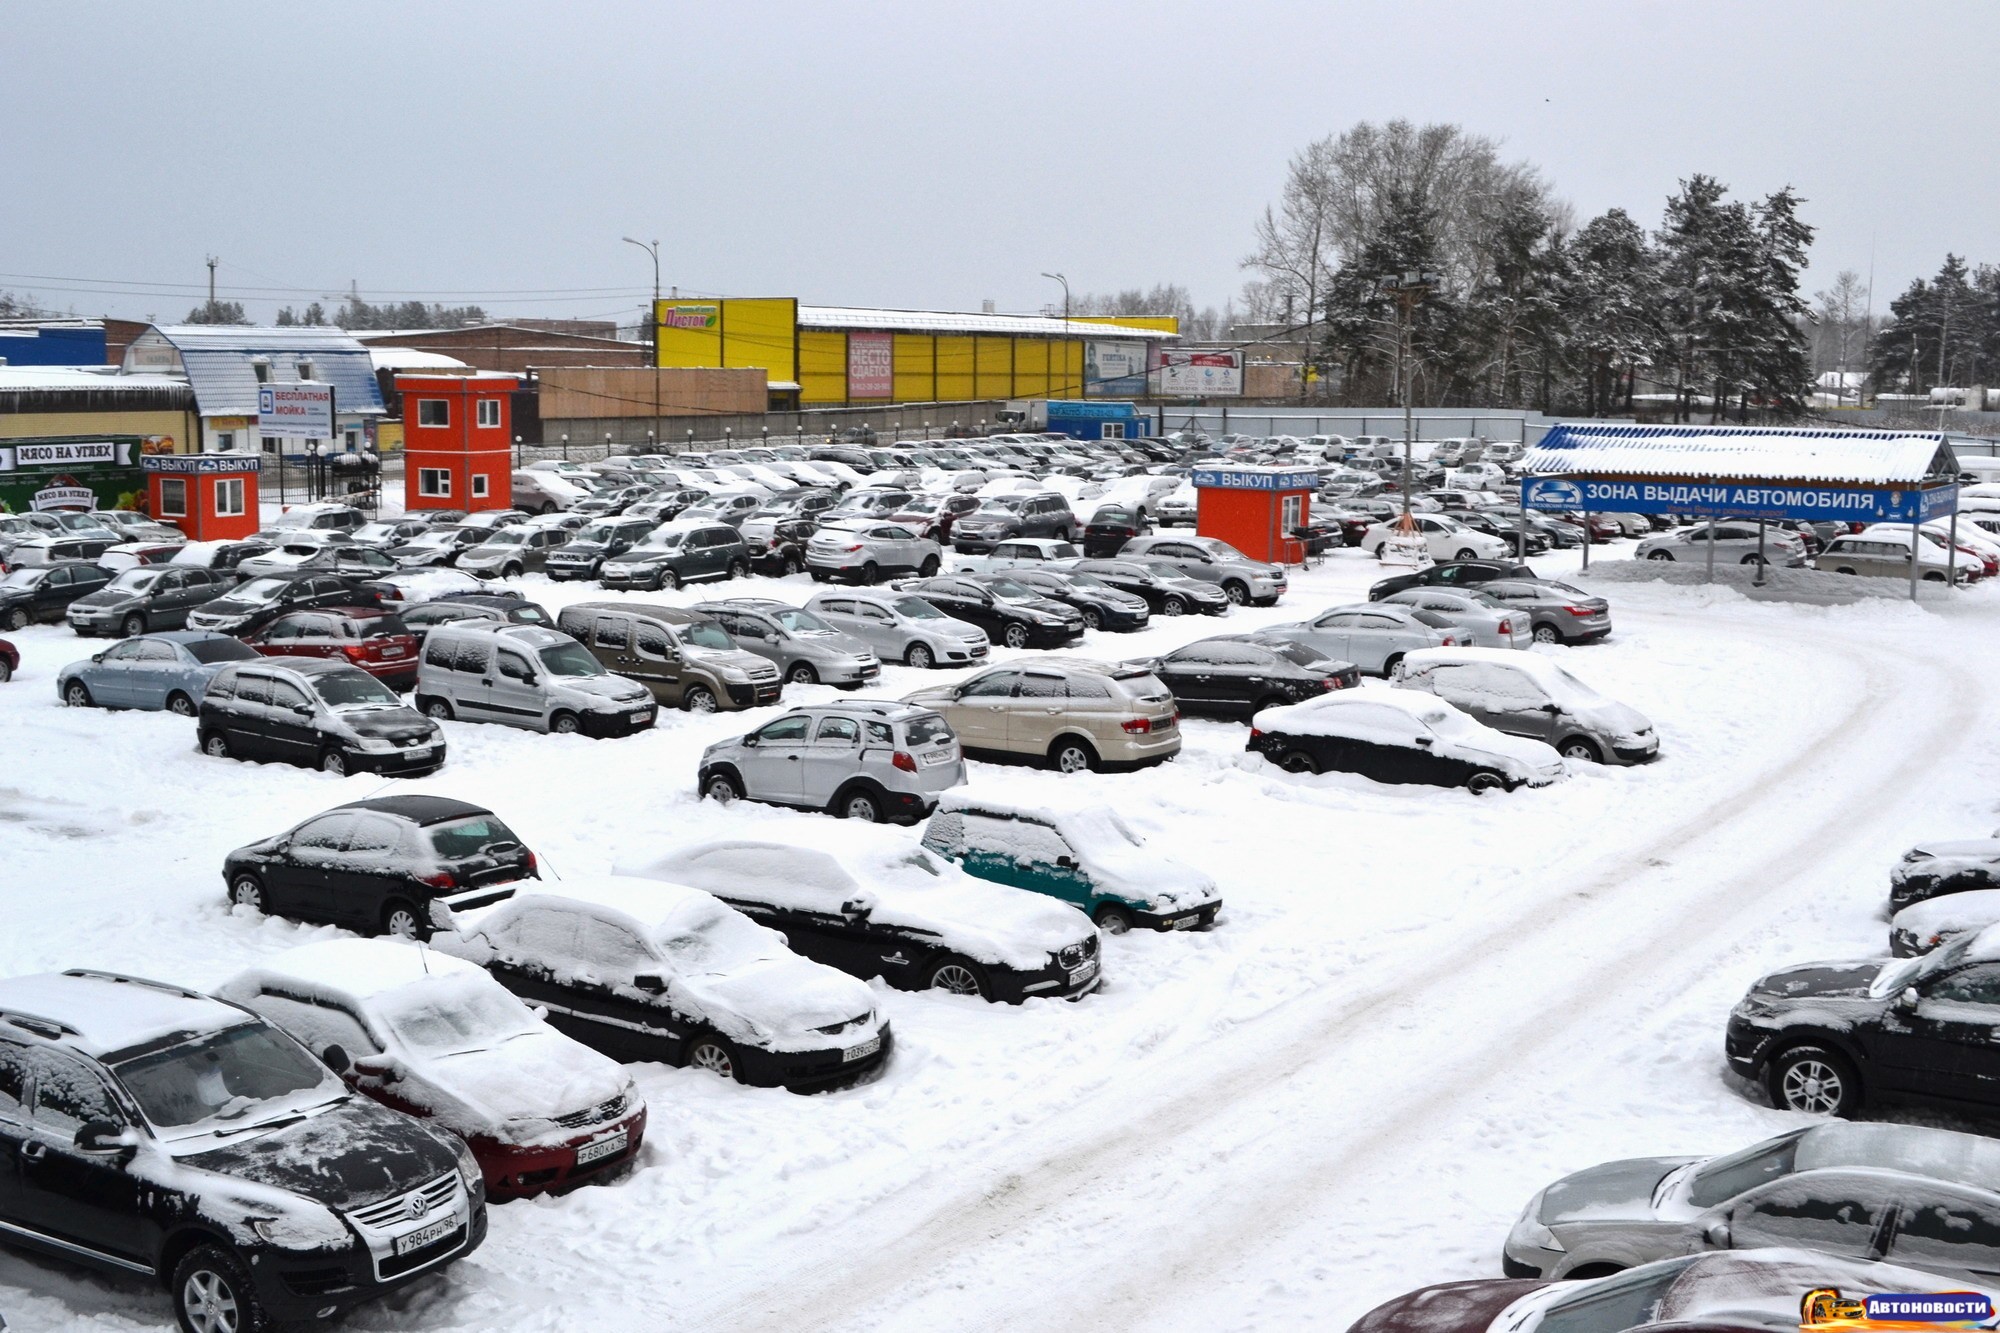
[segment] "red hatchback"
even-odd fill
[[[0,684],[11,680],[13,674],[18,668],[20,660],[18,650],[8,640],[0,639]]]
[[[306,656],[340,659],[362,669],[397,691],[408,691],[417,679],[419,638],[394,614],[375,607],[327,607],[286,613],[243,640],[260,654],[271,656]]]

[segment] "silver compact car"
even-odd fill
[[[1422,649],[1459,646],[1465,639],[1465,633],[1440,615],[1415,608],[1378,602],[1331,608],[1312,620],[1266,627],[1247,636],[1257,641],[1298,642],[1318,652],[1322,658],[1350,662],[1364,672],[1388,677],[1405,654]]]
[[[57,674],[57,694],[67,706],[169,711],[184,716],[194,716],[212,678],[230,664],[259,657],[256,651],[229,635],[199,631],[173,631],[130,638],[83,661],[68,664]]]
[[[1763,555],[1759,555],[1759,529],[1755,523],[1723,522],[1690,527],[1645,537],[1637,544],[1634,557],[1662,561],[1708,561],[1711,545],[1717,562],[1753,565],[1761,562],[1797,567],[1808,564],[1804,541],[1796,534],[1774,527],[1765,530]]]
[[[1486,648],[1509,649],[1524,648],[1534,641],[1527,616],[1475,590],[1458,591],[1440,588],[1412,588],[1383,597],[1378,604],[1399,605],[1430,612],[1450,622],[1464,632],[1466,643]]]
[[[917,668],[974,666],[986,662],[991,645],[983,628],[949,616],[919,596],[908,592],[860,592],[819,594],[805,606],[828,625],[867,644],[884,661],[898,661]]]
[[[1536,581],[1501,578],[1478,585],[1478,592],[1526,616],[1533,641],[1544,644],[1575,644],[1607,637],[1613,629],[1608,601],[1567,584],[1546,580]]]
[[[937,573],[943,561],[938,543],[892,521],[870,518],[828,522],[813,534],[806,546],[806,568],[816,583],[837,580],[873,585],[886,576],[912,574],[927,578]]]
[[[1494,729],[1547,742],[1567,758],[1598,763],[1643,764],[1659,757],[1659,737],[1650,720],[1636,710],[1596,692],[1546,655],[1480,648],[1453,648],[1411,652],[1400,662],[1393,685],[1423,691],[1448,701]]]
[[[785,682],[793,684],[823,683],[853,689],[880,677],[881,667],[877,653],[860,640],[836,629],[809,610],[771,599],[743,598],[701,603],[693,609],[716,619],[738,648],[758,655],[776,664]]]
[[[1503,1267],[1509,1278],[1587,1278],[1691,1253],[1780,1247],[1813,1250],[1840,1258],[1884,1261],[1960,1277],[1989,1277],[2000,1268],[2000,1236],[1990,1220],[2000,1213],[2000,1144],[1981,1136],[1902,1123],[1831,1123],[1789,1132],[1730,1155],[1708,1158],[1641,1158],[1610,1162],[1560,1179],[1534,1195],[1505,1241]]]
[[[1171,562],[1189,577],[1218,586],[1233,604],[1275,605],[1289,587],[1284,567],[1252,559],[1231,545],[1214,537],[1167,535],[1133,537],[1118,551],[1118,559]]]
[[[966,782],[965,764],[956,735],[943,717],[932,709],[893,702],[846,701],[798,708],[744,736],[709,746],[703,753],[697,787],[702,796],[725,802],[743,798],[816,810],[869,822],[914,822],[929,815],[941,793]]]

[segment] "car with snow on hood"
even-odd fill
[[[1391,684],[1398,688],[1427,693],[1449,702],[1483,724],[1504,732],[1548,743],[1566,758],[1595,763],[1644,764],[1659,757],[1659,735],[1650,720],[1636,710],[1600,694],[1549,657],[1520,651],[1485,648],[1439,648],[1408,653],[1399,663]]]
[[[183,716],[194,716],[212,678],[231,663],[256,659],[258,653],[234,637],[198,631],[168,631],[124,640],[85,659],[69,663],[59,670],[55,684],[58,696],[68,706],[170,711]]]
[[[619,1061],[650,1061],[702,1069],[749,1085],[805,1090],[853,1080],[883,1064],[892,1046],[891,1030],[864,982],[792,952],[782,936],[698,888],[624,876],[571,876],[555,890],[519,894],[493,906],[461,914],[452,930],[434,934],[431,947],[479,964],[526,1003],[544,1008],[556,1029]]]
[[[1202,929],[1214,923],[1222,904],[1214,879],[1154,850],[1109,806],[1062,810],[1026,806],[957,793],[945,794],[926,826],[922,846],[979,878],[1042,894],[1073,904],[1106,933],[1123,934],[1136,926],[1160,930]]]
[[[2000,888],[2000,829],[1991,838],[1935,841],[1919,844],[1906,852],[1891,871],[1889,909],[1893,914],[1921,901],[1967,891]]]
[[[1895,957],[1916,957],[2000,923],[2000,889],[1978,889],[1918,901],[1894,913],[1890,920],[1890,952]]]
[[[389,1108],[427,1121],[464,1141],[481,1167],[489,1199],[500,1200],[566,1190],[630,1163],[641,1148],[648,1112],[628,1073],[614,1061],[558,1032],[478,965],[393,940],[321,940],[287,950],[238,973],[215,994],[251,1010],[315,1053],[350,1087]]]
[[[417,776],[435,772],[445,761],[446,745],[439,726],[404,704],[390,688],[357,667],[330,658],[261,658],[229,664],[213,676],[197,708],[197,748],[212,758],[283,762],[343,776],[360,771],[388,776]]]
[[[484,1242],[487,1220],[482,1169],[462,1141],[351,1092],[314,1054],[249,1009],[175,986],[105,972],[73,971],[0,980],[0,1142],[11,1180],[33,1181],[33,1189],[0,1188],[0,1234],[8,1244],[115,1273],[148,1277],[164,1286],[183,1331],[249,1333],[282,1322],[320,1321],[437,1272]]]
[[[738,647],[719,622],[704,612],[644,603],[618,601],[575,603],[559,612],[558,628],[588,648],[605,668],[644,685],[660,703],[698,713],[776,704],[784,689],[776,664]]]
[[[1544,742],[1513,736],[1484,725],[1446,701],[1411,691],[1368,689],[1329,694],[1307,702],[1264,710],[1254,715],[1247,749],[1294,773],[1353,772],[1382,783],[1463,786],[1474,793],[1551,785],[1566,775],[1561,756]]]
[[[937,989],[1012,1004],[1039,997],[1076,998],[1095,990],[1101,982],[1098,932],[1080,911],[1037,895],[974,878],[947,861],[899,839],[851,837],[832,838],[833,851],[772,841],[730,840],[696,845],[632,869],[628,873],[703,888],[760,923],[782,932],[793,948],[807,957],[867,980],[878,976],[901,990]]]

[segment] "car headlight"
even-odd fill
[[[385,737],[373,737],[366,736],[358,738],[357,748],[365,752],[379,753],[393,751],[399,748],[395,742]]]
[[[751,678],[747,672],[735,667],[724,667],[719,669],[717,674],[722,680],[735,684],[748,684]]]
[[[457,1166],[463,1182],[468,1192],[476,1194],[482,1186],[483,1174],[478,1162],[463,1139],[454,1134],[446,1133],[445,1137],[449,1139],[457,1159]]]
[[[1510,1240],[1515,1248],[1534,1248],[1555,1253],[1565,1253],[1565,1247],[1549,1228],[1537,1220],[1542,1196],[1537,1193],[1513,1228]]]

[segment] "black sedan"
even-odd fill
[[[1786,1110],[1847,1116],[1869,1103],[1903,1101],[2000,1107],[2000,978],[2000,934],[1991,929],[1965,936],[1919,958],[1810,963],[1778,971],[1758,980],[1730,1014],[1724,1047],[1730,1067],[1746,1078],[1762,1082],[1774,1105]]]
[[[1085,557],[1106,558],[1115,556],[1128,540],[1151,533],[1152,525],[1136,505],[1112,504],[1097,508],[1083,529],[1080,541]]]
[[[1059,572],[1090,574],[1115,589],[1131,593],[1143,599],[1153,614],[1178,615],[1198,612],[1215,615],[1225,614],[1231,603],[1218,586],[1187,577],[1182,571],[1164,561],[1078,559],[1062,562]]]
[[[1369,590],[1369,600],[1378,601],[1395,593],[1418,587],[1467,587],[1499,579],[1533,579],[1538,578],[1527,565],[1512,561],[1470,560],[1444,563],[1377,581]]]
[[[1143,630],[1151,621],[1151,611],[1145,599],[1133,593],[1124,592],[1094,575],[1084,573],[1019,568],[1007,571],[1006,578],[1029,589],[1037,595],[1075,608],[1082,616],[1086,628],[1119,631]]]
[[[225,857],[223,872],[230,902],[261,912],[411,938],[425,938],[438,923],[432,903],[460,912],[510,897],[515,881],[538,878],[536,857],[492,811],[465,802],[427,795],[399,795],[356,801],[322,813],[285,832],[234,850]]]
[[[1329,660],[1304,644],[1256,642],[1230,635],[1193,642],[1160,658],[1134,664],[1146,666],[1168,686],[1183,711],[1246,719],[1264,709],[1299,702],[1336,690],[1356,688],[1361,676],[1354,663]]]
[[[1086,626],[1081,613],[1062,603],[1041,597],[1029,589],[1002,576],[968,577],[944,576],[898,582],[895,587],[923,598],[946,615],[977,625],[996,643],[1012,648],[1062,646],[1079,636]]]
[[[51,565],[18,567],[0,576],[0,626],[18,630],[35,621],[62,621],[71,602],[107,587],[113,576],[111,572],[95,564],[83,561],[66,561]]]
[[[186,627],[240,636],[251,633],[287,612],[325,607],[379,607],[381,598],[348,577],[321,572],[287,573],[252,577],[223,596],[204,603],[187,613]]]

